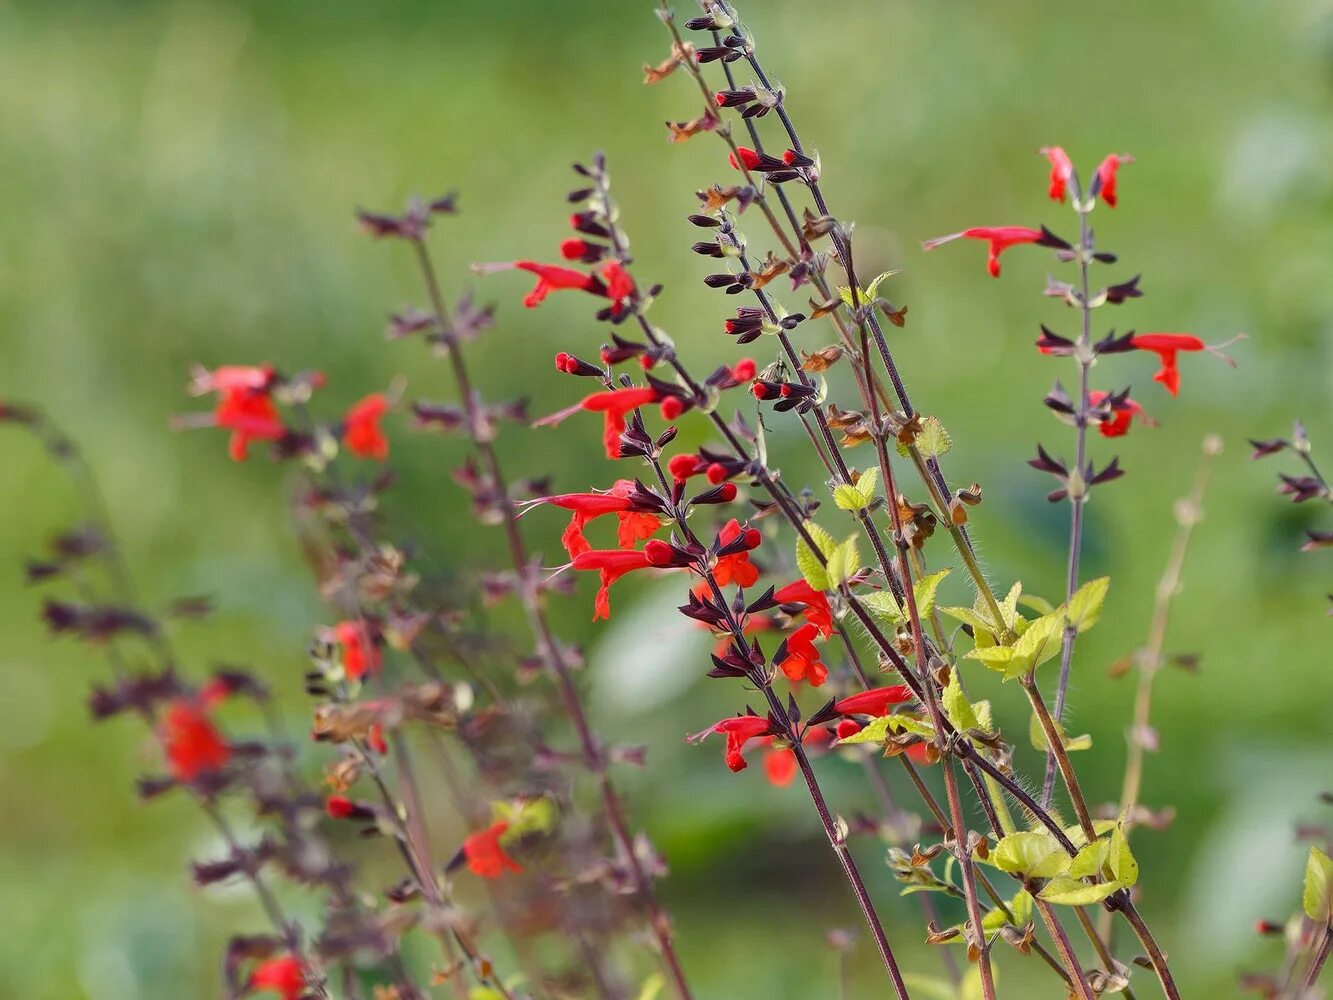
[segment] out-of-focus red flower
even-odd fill
[[[243,386],[222,389],[213,413],[214,425],[231,431],[229,454],[234,461],[243,461],[247,457],[249,445],[252,441],[277,440],[283,437],[286,431],[275,406],[266,389],[256,389]]]
[[[788,605],[796,604],[804,605],[803,612],[807,622],[815,625],[825,638],[830,637],[834,630],[831,609],[825,594],[812,588],[803,578],[775,590],[773,597],[779,604]]]
[[[1099,423],[1099,433],[1105,437],[1116,437],[1123,436],[1129,431],[1132,419],[1136,416],[1144,423],[1151,422],[1138,402],[1126,396],[1118,408],[1113,409],[1111,418]],[[1089,391],[1089,402],[1092,407],[1097,407],[1107,399],[1109,394],[1099,390]]]
[[[549,504],[572,512],[571,519],[560,540],[571,558],[592,549],[583,532],[587,524],[599,517],[615,512],[619,521],[617,539],[620,546],[625,549],[633,548],[636,542],[651,537],[661,526],[661,520],[654,514],[633,511],[630,497],[636,486],[632,480],[619,480],[606,492],[576,493],[537,498],[526,502],[527,506]]]
[[[356,810],[355,804],[345,796],[337,795],[331,795],[326,799],[325,808],[328,816],[335,819],[345,819],[351,817]]]
[[[209,716],[206,707],[193,698],[179,698],[167,705],[159,724],[159,737],[162,741],[170,772],[177,781],[184,783],[192,782],[205,774],[219,770],[228,763],[232,755],[231,748]]]
[[[799,763],[792,748],[788,746],[774,747],[775,738],[770,736],[766,739],[771,748],[764,756],[764,769],[769,782],[776,787],[786,787],[791,784],[799,771]],[[831,740],[828,730],[821,726],[815,726],[806,729],[802,737],[802,743],[806,745],[819,744],[826,744]]]
[[[1005,250],[1015,245],[1037,243],[1044,239],[1045,235],[1042,230],[1013,226],[1003,227],[975,227],[923,242],[923,249],[928,251],[944,244],[960,238],[983,240],[988,242],[988,272],[994,277],[999,277],[1000,273],[999,255]]]
[[[382,655],[367,623],[362,619],[340,621],[333,629],[334,639],[341,648],[343,666],[348,677],[355,680],[367,675],[377,674],[382,664]]]
[[[635,291],[635,285],[629,273],[617,259],[607,260],[602,269],[602,276],[605,282],[605,294],[611,301],[612,315],[619,316],[631,301]]]
[[[743,538],[747,549],[718,557],[714,572],[714,578],[719,586],[726,586],[732,584],[747,588],[753,586],[759,578],[759,569],[750,562],[749,551],[759,545],[762,539],[761,533],[756,529],[743,529],[737,520],[733,518],[727,521],[719,534],[718,539],[722,546],[727,546]]]
[[[603,442],[608,458],[620,458],[620,438],[624,431],[626,414],[639,407],[660,401],[660,394],[657,389],[650,387],[631,387],[597,392],[588,396],[573,406],[534,422],[534,426],[554,426],[578,411],[599,412],[604,414]]]
[[[537,283],[533,289],[523,300],[526,307],[535,308],[554,290],[579,290],[600,296],[606,294],[606,286],[596,275],[566,267],[525,260],[480,264],[472,265],[475,272],[486,273],[517,269],[533,274],[537,277]]]
[[[369,728],[367,734],[367,743],[372,750],[382,755],[386,754],[390,751],[383,733],[383,726],[379,723],[374,723]]]
[[[300,961],[290,954],[266,959],[257,964],[248,978],[246,985],[246,993],[265,992],[275,993],[284,1000],[299,1000],[307,993],[307,981],[305,971]]]
[[[500,821],[485,829],[469,835],[464,841],[462,850],[468,867],[473,873],[485,878],[499,878],[505,871],[522,872],[522,867],[501,847],[500,840],[509,829],[508,822]]]
[[[1073,172],[1073,164],[1063,147],[1055,146],[1040,148],[1039,153],[1047,158],[1051,167],[1049,186],[1049,197],[1054,201],[1063,202],[1065,198],[1068,184]]]
[[[383,461],[389,456],[389,442],[381,427],[381,419],[390,407],[383,393],[373,393],[365,397],[349,408],[344,419],[342,439],[349,450],[358,457]]]
[[[762,159],[757,151],[749,147],[738,146],[736,153],[728,153],[728,161],[732,168],[739,170],[743,164],[746,169],[753,170],[758,167]],[[739,153],[739,163],[736,157]]]
[[[1115,208],[1117,204],[1117,173],[1120,166],[1133,162],[1133,157],[1125,154],[1109,154],[1099,165],[1096,171],[1092,191],[1093,197],[1099,197],[1111,208]]]
[[[270,364],[256,366],[223,365],[211,371],[200,367],[193,370],[189,394],[197,396],[215,392],[220,393],[238,390],[265,391],[271,387],[276,372]]]
[[[814,638],[818,633],[818,628],[814,623],[808,622],[796,630],[787,640],[786,657],[777,665],[790,682],[809,681],[812,687],[819,687],[825,682],[828,672],[827,667],[820,661],[819,654],[813,642]]]
[[[914,696],[910,688],[905,685],[897,684],[866,690],[842,699],[835,703],[834,710],[841,715],[866,715],[876,717],[888,715],[894,705],[911,701]]]

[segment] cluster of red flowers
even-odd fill
[[[191,395],[216,395],[216,402],[211,413],[181,418],[181,426],[212,426],[230,431],[229,454],[234,461],[245,461],[253,442],[285,442],[296,453],[310,437],[309,432],[299,430],[282,416],[278,406],[297,383],[303,393],[324,385],[324,376],[318,372],[304,374],[288,382],[269,364],[255,366],[222,366],[212,370],[201,369],[195,372],[190,385]],[[382,461],[388,457],[389,441],[382,428],[382,419],[390,407],[390,400],[382,393],[372,393],[353,404],[332,430],[349,452],[357,457]]]
[[[1051,146],[1038,151],[1050,164],[1048,195],[1053,201],[1064,202],[1071,195],[1084,212],[1099,200],[1112,209],[1118,204],[1117,184],[1119,167],[1133,162],[1133,156],[1111,153],[1098,164],[1086,193],[1079,190],[1073,163],[1063,147]],[[1075,247],[1045,227],[1000,226],[971,228],[922,242],[926,251],[961,238],[983,241],[988,245],[988,271],[994,278],[1000,275],[1000,254],[1014,246],[1029,244],[1052,248],[1062,260],[1076,260],[1090,248]],[[1179,353],[1208,351],[1230,362],[1219,346],[1209,345],[1193,334],[1153,332],[1108,339],[1096,345],[1097,352],[1140,350],[1157,354],[1161,366],[1153,376],[1173,397],[1179,393],[1180,381],[1178,362]],[[1101,435],[1114,438],[1128,433],[1133,416],[1149,422],[1139,403],[1126,394],[1114,395],[1098,391],[1088,395],[1093,408],[1104,417],[1098,423]],[[1073,342],[1056,336],[1044,328],[1036,346],[1044,354],[1071,354],[1075,348]],[[1140,295],[1137,279],[1103,290],[1104,300],[1115,304]],[[1114,256],[1093,253],[1093,259],[1112,261]]]

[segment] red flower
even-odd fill
[[[509,828],[508,822],[500,821],[484,830],[472,834],[464,840],[462,850],[469,869],[474,873],[484,878],[499,878],[504,871],[522,872],[522,867],[501,847],[500,840]]]
[[[560,246],[560,252],[562,257],[567,260],[580,260],[589,255],[594,246],[579,238],[570,238],[563,241]]]
[[[1099,196],[1110,208],[1115,208],[1117,204],[1117,171],[1121,165],[1134,162],[1132,156],[1121,154],[1109,154],[1099,165],[1096,171],[1092,191],[1094,197]]]
[[[786,657],[777,665],[791,683],[796,683],[807,679],[813,687],[819,687],[825,682],[828,672],[827,667],[820,661],[818,652],[812,642],[818,631],[816,624],[808,622],[796,630],[786,641]]]
[[[839,721],[835,729],[836,736],[840,740],[846,739],[861,731],[863,725],[859,722],[853,719],[846,718]]]
[[[246,983],[246,992],[269,991],[277,994],[284,1000],[299,1000],[307,993],[307,979],[301,962],[293,956],[288,955],[266,959],[255,966]]]
[[[761,162],[761,155],[751,147],[739,146],[736,152],[728,154],[728,163],[735,169],[740,170],[742,163],[747,170],[754,170]],[[740,162],[736,159],[739,153]]]
[[[230,430],[229,455],[235,461],[245,460],[250,442],[257,440],[278,440],[287,432],[266,389],[259,389],[238,385],[220,390],[221,395],[213,413],[215,426]]]
[[[589,395],[574,406],[534,422],[534,426],[554,426],[579,410],[605,413],[603,440],[607,456],[613,458],[620,458],[620,438],[625,428],[625,415],[638,407],[660,401],[659,391],[651,387],[634,387],[602,391]]]
[[[326,799],[325,808],[328,816],[335,819],[345,819],[351,817],[356,811],[356,805],[349,799],[344,796],[332,795]]]
[[[651,537],[661,526],[661,520],[654,514],[633,511],[630,496],[636,485],[632,480],[618,480],[609,491],[567,494],[538,498],[527,502],[527,507],[547,503],[572,512],[571,520],[561,537],[562,544],[571,558],[590,550],[592,546],[583,535],[583,530],[590,521],[607,514],[616,513],[619,520],[618,542],[622,549],[632,549],[636,542]]]
[[[524,300],[524,306],[534,308],[542,302],[551,291],[568,289],[585,291],[595,295],[606,295],[606,287],[601,280],[594,275],[570,268],[523,260],[519,261],[472,265],[480,273],[491,273],[496,271],[518,269],[537,275],[537,284]]]
[[[345,672],[350,679],[359,679],[368,674],[377,674],[382,664],[382,655],[366,622],[359,620],[344,620],[333,627],[334,640],[342,647],[342,660]]]
[[[389,752],[389,748],[383,734],[383,726],[379,723],[374,723],[369,728],[367,732],[367,743],[371,749],[383,756]]]
[[[753,715],[742,715],[721,720],[709,729],[687,738],[687,742],[699,742],[712,733],[723,734],[726,738],[726,745],[724,751],[724,759],[729,769],[734,772],[743,771],[748,765],[743,756],[743,749],[750,740],[772,734],[767,718]]]
[[[718,535],[719,546],[726,547],[739,540],[746,546],[744,550],[720,556],[717,560],[714,570],[714,578],[719,586],[725,586],[733,583],[741,587],[751,587],[757,582],[760,570],[749,561],[749,550],[758,547],[762,540],[762,535],[757,529],[749,528],[743,529],[735,518],[728,520]]]
[[[354,404],[348,411],[344,419],[342,438],[348,449],[358,457],[383,461],[388,457],[389,442],[380,425],[381,419],[390,407],[383,393],[373,393]]]
[[[1154,352],[1161,358],[1162,368],[1152,378],[1163,385],[1173,396],[1178,395],[1180,378],[1177,362],[1177,353],[1181,351],[1188,352],[1206,350],[1234,365],[1234,361],[1217,347],[1205,343],[1196,336],[1179,333],[1146,333],[1132,336],[1131,343],[1134,348]]]
[[[619,260],[611,259],[602,266],[602,276],[606,283],[605,295],[611,300],[612,316],[619,316],[627,304],[631,302],[636,289],[632,278]]]
[[[650,542],[644,551],[602,550],[590,550],[578,554],[571,563],[574,570],[599,571],[600,586],[595,600],[593,621],[610,618],[609,587],[629,572],[652,567],[669,566],[669,550],[666,559],[654,561],[649,556],[650,546],[666,544]]]
[[[999,255],[1008,248],[1016,245],[1040,242],[1047,238],[1042,230],[1013,226],[1005,227],[974,227],[959,232],[923,242],[923,249],[929,251],[940,245],[961,238],[984,240],[989,242],[988,271],[994,277],[999,277],[1000,273]]]
[[[815,590],[803,578],[776,590],[773,596],[780,605],[799,604],[804,605],[803,613],[808,623],[814,624],[825,638],[830,637],[834,630],[831,610],[825,593]]]
[[[1125,435],[1129,430],[1133,417],[1137,416],[1146,424],[1152,423],[1138,402],[1126,396],[1118,408],[1113,409],[1111,418],[1099,423],[1099,433],[1105,437],[1117,437]],[[1108,393],[1099,390],[1089,391],[1089,403],[1094,408],[1102,404],[1108,397]]]
[[[1047,158],[1051,166],[1049,190],[1049,196],[1053,201],[1064,202],[1068,183],[1073,173],[1073,164],[1063,147],[1055,147],[1042,147],[1038,152]]]
[[[159,736],[163,744],[170,772],[178,782],[187,783],[225,766],[231,758],[232,750],[206,712],[206,706],[193,699],[176,699],[166,707],[159,725]]]
[[[799,763],[793,750],[788,746],[770,749],[764,756],[764,769],[769,782],[776,787],[786,787],[790,785],[799,771]],[[821,726],[807,728],[802,738],[802,744],[827,744],[830,740],[829,731]],[[768,737],[767,741],[771,746],[775,741],[773,737]]]
[[[271,365],[266,364],[258,366],[221,366],[214,370],[210,371],[201,367],[193,370],[189,394],[196,396],[204,395],[214,392],[220,393],[244,389],[255,391],[266,391],[272,384],[275,372]]]
[[[910,701],[914,696],[910,688],[905,685],[897,684],[863,691],[835,702],[834,709],[839,715],[867,715],[877,717],[888,715],[893,705]]]

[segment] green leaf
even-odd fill
[[[970,966],[963,976],[958,995],[959,1000],[985,1000],[985,993],[979,965]],[[992,980],[998,985],[999,978],[997,968],[992,968]]]
[[[860,598],[861,602],[872,614],[883,622],[894,628],[905,623],[907,619],[905,612],[890,591],[880,591]],[[935,596],[940,582],[951,570],[945,569],[914,581],[913,592],[919,617],[924,620],[929,616],[934,607]]]
[[[1056,612],[1043,616],[1030,624],[1014,646],[1016,657],[1021,657],[1028,665],[1028,670],[1032,670],[1060,652],[1065,621],[1063,613],[1058,608]]]
[[[1023,927],[1030,922],[1033,907],[1032,898],[1026,890],[1020,890],[1008,904],[1009,910],[1013,917],[1012,922],[999,905],[991,909],[982,920],[983,931],[994,932],[1011,923],[1016,927]]]
[[[930,740],[934,740],[934,729],[928,722],[909,715],[891,714],[873,719],[860,731],[839,741],[840,746],[861,743],[883,743],[888,735],[900,732],[908,732]]]
[[[822,591],[830,589],[830,585],[827,572],[824,566],[802,538],[798,538],[796,554],[797,565],[805,581],[815,590]],[[805,531],[813,541],[827,561],[837,544],[832,535],[812,521],[807,520],[804,524]]]
[[[1100,577],[1086,583],[1075,592],[1068,605],[1068,620],[1080,633],[1088,630],[1098,621],[1109,586],[1110,577]]]
[[[874,501],[878,485],[879,467],[872,467],[862,472],[858,479],[855,487],[867,507]]]
[[[886,716],[873,719],[857,732],[839,740],[839,745],[846,745],[872,743],[879,744],[883,742],[888,734],[888,730],[890,723],[890,716]]]
[[[1107,861],[1117,886],[1124,888],[1134,885],[1138,880],[1139,866],[1130,849],[1127,838],[1121,826],[1117,825],[1111,835]]]
[[[886,279],[899,273],[898,268],[884,272],[876,276],[864,290],[860,290],[858,302],[854,302],[851,285],[839,285],[838,290],[843,301],[849,306],[866,305],[872,302],[877,298],[879,285]]]
[[[1093,744],[1091,736],[1087,734],[1075,737],[1069,737],[1062,724],[1055,721],[1057,731],[1066,750],[1072,752],[1090,749]],[[1030,716],[1029,733],[1030,740],[1034,749],[1044,753],[1049,747],[1044,728],[1035,712]]]
[[[665,979],[663,974],[654,972],[644,981],[640,989],[637,1000],[655,1000],[661,993],[665,986]]]
[[[983,728],[971,704],[963,693],[958,672],[956,669],[951,672],[949,681],[942,693],[942,706],[950,722],[961,732]]]
[[[1006,836],[990,851],[989,862],[1004,871],[1032,877],[1049,878],[1063,873],[1071,860],[1058,840],[1050,833],[1039,831],[1020,831]]]
[[[952,448],[952,440],[937,416],[922,417],[921,428],[914,441],[915,447],[924,458],[936,458],[947,453]],[[896,450],[904,457],[910,457],[910,451],[907,446],[899,443]]]
[[[1118,890],[1116,885],[1109,883],[1088,884],[1073,878],[1058,877],[1051,879],[1038,894],[1040,898],[1047,902],[1059,905],[1081,906],[1098,902],[1106,898]]]
[[[1066,874],[1071,878],[1102,877],[1102,866],[1106,863],[1111,843],[1110,839],[1099,839],[1080,848],[1076,856],[1072,859]]]
[[[861,495],[856,486],[849,484],[840,484],[834,491],[834,501],[837,507],[843,510],[854,512],[864,509],[870,503]]]
[[[826,568],[829,590],[839,586],[858,571],[861,567],[857,543],[857,535],[853,534],[849,536],[829,554]]]
[[[1319,923],[1326,924],[1333,920],[1333,862],[1327,854],[1316,846],[1311,846],[1305,873],[1302,898],[1303,908],[1307,917]]]

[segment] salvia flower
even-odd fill
[[[1051,167],[1049,186],[1049,196],[1053,201],[1064,202],[1068,185],[1073,173],[1073,164],[1065,150],[1061,146],[1041,147],[1039,153],[1047,158]]]
[[[1095,173],[1091,191],[1092,197],[1099,197],[1109,208],[1115,208],[1117,204],[1117,173],[1120,166],[1133,162],[1133,157],[1125,154],[1109,154],[1099,165]]]
[[[389,442],[381,427],[382,418],[389,408],[389,402],[383,393],[372,393],[351,406],[345,415],[341,437],[348,450],[358,457],[382,461],[388,458]]]
[[[759,569],[750,562],[749,551],[757,547],[762,542],[762,535],[757,529],[741,527],[740,523],[734,518],[727,521],[718,536],[719,555],[712,575],[720,587],[734,584],[742,588],[754,586],[759,577]]]
[[[827,680],[828,669],[821,661],[813,641],[818,632],[818,628],[815,624],[808,622],[796,630],[785,642],[785,656],[776,664],[791,683],[808,681],[812,687],[820,687]]]
[[[240,384],[219,389],[220,396],[213,412],[214,425],[231,431],[229,454],[234,461],[245,461],[251,441],[279,440],[286,434],[286,430],[267,388],[253,388]]]
[[[960,238],[988,241],[988,257],[987,268],[992,277],[1000,277],[999,255],[1010,247],[1023,244],[1032,244],[1067,249],[1068,244],[1044,228],[1038,229],[1015,226],[975,227],[923,242],[923,249],[928,251]]]
[[[837,701],[833,706],[836,713],[843,716],[862,715],[880,717],[889,714],[893,705],[911,701],[914,696],[910,688],[902,684],[897,684],[875,688],[860,692]]]
[[[302,964],[295,956],[285,955],[263,960],[255,966],[246,982],[246,993],[259,993],[266,992],[276,994],[284,1000],[300,1000],[307,992],[307,978]]]
[[[523,300],[526,307],[535,308],[554,290],[580,290],[596,295],[606,295],[606,285],[595,275],[562,266],[524,260],[515,261],[473,265],[475,271],[486,273],[516,269],[529,272],[537,277],[537,283],[533,289]]]
[[[608,514],[616,514],[619,521],[617,540],[622,549],[632,549],[638,541],[651,537],[662,526],[658,516],[650,512],[635,511],[632,496],[637,486],[633,480],[619,480],[606,492],[575,493],[535,498],[525,503],[525,509],[542,504],[549,504],[571,512],[571,519],[561,538],[562,545],[571,558],[591,550],[592,546],[583,534],[584,528],[593,520]]]
[[[739,772],[749,766],[742,753],[745,747],[751,740],[773,735],[769,720],[765,717],[754,715],[742,715],[721,720],[710,728],[688,738],[686,742],[699,742],[711,734],[716,733],[725,736],[724,760],[727,766],[732,772]]]
[[[772,596],[779,605],[800,605],[807,622],[816,626],[821,635],[828,639],[834,631],[831,608],[825,593],[814,589],[805,580],[801,579],[777,589]]]
[[[497,879],[505,871],[522,872],[522,867],[501,847],[501,840],[510,828],[508,822],[500,821],[485,829],[469,835],[463,842],[462,852],[468,867],[474,873],[484,878]]]
[[[1234,361],[1220,349],[1225,345],[1209,345],[1195,335],[1180,333],[1147,333],[1133,335],[1130,339],[1130,345],[1136,349],[1150,351],[1157,354],[1161,360],[1161,367],[1152,378],[1163,385],[1172,396],[1178,395],[1180,382],[1177,358],[1179,352],[1208,351],[1234,366]]]
[[[650,386],[612,389],[591,394],[573,406],[534,422],[534,426],[554,426],[577,411],[598,412],[604,413],[604,428],[603,441],[608,458],[621,458],[620,438],[625,429],[625,415],[638,407],[660,401],[661,395],[656,388]]]
[[[674,564],[669,546],[656,540],[650,540],[644,551],[604,550],[590,550],[582,552],[573,559],[572,568],[578,571],[598,571],[600,584],[595,600],[593,621],[608,619],[610,615],[609,587],[628,573],[647,568],[668,568]]]
[[[757,168],[762,161],[762,155],[752,148],[744,146],[738,146],[736,152],[728,154],[728,161],[732,168],[740,170],[743,165],[746,169],[753,170]]]
[[[340,622],[332,628],[333,639],[340,647],[344,670],[350,679],[359,679],[367,675],[373,675],[378,673],[382,664],[382,655],[369,626],[364,620],[354,619]]]
[[[766,737],[771,749],[765,753],[763,763],[765,774],[770,784],[779,788],[789,787],[799,772],[799,763],[792,748],[786,745],[775,746],[776,741],[775,737]],[[828,730],[819,726],[813,726],[806,729],[801,739],[802,744],[826,744],[831,740]]]
[[[183,783],[193,782],[204,775],[218,771],[230,761],[233,751],[208,714],[210,704],[203,699],[181,698],[169,703],[164,710],[158,729],[170,772],[177,781]]]
[[[1088,396],[1090,405],[1095,409],[1110,400],[1111,417],[1098,422],[1099,434],[1105,437],[1119,437],[1128,433],[1133,418],[1137,416],[1143,423],[1151,425],[1152,421],[1146,414],[1139,403],[1126,395],[1122,396],[1115,396],[1099,390],[1092,390]]]

